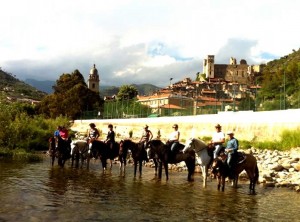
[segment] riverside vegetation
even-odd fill
[[[6,158],[30,160],[30,161],[39,160],[39,155],[36,155],[36,152],[46,150],[48,149],[48,140],[58,125],[64,125],[67,127],[71,126],[69,120],[65,117],[60,116],[54,119],[49,119],[45,118],[41,115],[35,115],[34,108],[32,105],[20,103],[12,103],[10,104],[0,103],[0,122],[1,126],[0,133],[0,158]]]

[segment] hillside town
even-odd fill
[[[240,101],[244,98],[255,102],[257,91],[262,87],[257,84],[257,79],[261,74],[264,65],[248,65],[246,60],[242,59],[239,64],[237,62],[235,58],[230,58],[229,64],[215,64],[214,59],[214,55],[208,55],[206,59],[203,60],[203,73],[198,72],[196,79],[186,78],[178,82],[172,83],[173,78],[170,78],[170,84],[166,87],[159,90],[151,95],[138,95],[138,102],[149,107],[152,113],[158,116],[173,115],[180,115],[183,113],[191,115],[196,115],[204,112],[233,111],[237,111]],[[104,100],[114,100],[116,97],[105,97]],[[92,74],[96,71],[92,68],[91,73]],[[92,81],[98,77],[93,77]],[[249,104],[248,110],[251,109]]]

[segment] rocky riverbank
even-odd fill
[[[294,148],[289,151],[265,150],[261,150],[254,148],[243,151],[246,153],[252,153],[257,159],[259,171],[259,182],[262,186],[269,187],[287,187],[293,189],[298,192],[300,192],[300,148]],[[186,170],[185,163],[181,161],[181,163],[174,165],[169,164],[169,169],[176,171],[182,171]],[[245,170],[240,175],[239,180],[248,179]],[[200,166],[196,166],[195,173],[201,173]],[[145,165],[149,167],[154,167],[154,163],[150,162]]]
[[[293,189],[298,192],[300,192],[300,148],[294,148],[289,151],[281,151],[273,150],[275,151],[267,150],[260,150],[252,148],[248,151],[252,153],[257,157],[258,162],[258,166],[260,173],[259,182],[268,187],[289,187]]]

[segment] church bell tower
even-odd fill
[[[88,82],[88,88],[93,91],[99,93],[100,89],[99,88],[100,78],[99,80],[98,69],[97,71],[95,63],[93,67],[90,71]]]

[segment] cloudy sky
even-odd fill
[[[55,80],[63,73],[70,73],[77,68],[87,79],[90,68],[95,64],[100,74],[100,85],[118,85],[136,83],[150,83],[160,86],[168,86],[170,77],[175,82],[187,77],[195,78],[197,72],[202,72],[202,61],[209,54],[214,54],[216,63],[228,63],[231,56],[239,60],[246,59],[249,64],[259,64],[286,55],[299,48],[300,31],[299,27],[300,15],[299,11],[300,5],[300,0],[254,0],[250,1],[242,0],[108,0],[10,0],[5,2],[1,0],[0,27],[0,66],[3,70],[12,73],[22,80],[33,78],[37,80]]]

